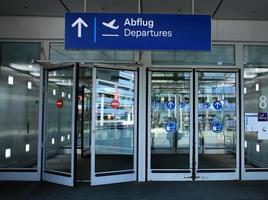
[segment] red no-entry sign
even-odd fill
[[[60,109],[63,107],[63,101],[60,97],[56,102],[56,106],[59,110]]]
[[[111,101],[111,107],[115,109],[118,109],[119,107],[119,101],[116,99],[115,99]]]

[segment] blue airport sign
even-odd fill
[[[204,50],[208,51],[211,50],[211,17],[207,15],[187,15],[165,14],[135,14],[113,13],[65,13],[65,49],[81,49],[85,50],[94,49],[115,49],[138,50]]]
[[[222,103],[219,101],[215,101],[213,104],[214,109],[218,110],[222,108]]]
[[[172,110],[173,109],[175,108],[175,102],[173,101],[168,101],[166,104],[167,108]]]
[[[176,123],[172,121],[168,121],[165,126],[165,128],[166,132],[170,134],[174,134],[176,131],[177,127]]]
[[[223,129],[223,124],[219,121],[214,121],[212,124],[212,131],[216,133],[220,133]]]

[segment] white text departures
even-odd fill
[[[133,37],[137,38],[144,37],[168,37],[168,38],[172,37],[172,31],[166,30],[154,30],[154,21],[152,20],[145,20],[141,18],[133,19],[135,18],[126,18],[125,22],[124,23],[124,36],[127,37]],[[137,27],[141,27],[142,30],[137,29]],[[135,30],[131,29],[135,26]],[[147,28],[149,30],[144,30]]]

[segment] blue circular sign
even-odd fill
[[[204,109],[205,108],[209,108],[210,107],[210,103],[207,102],[203,104]]]
[[[176,132],[177,126],[175,122],[171,121],[170,121],[168,122],[167,122],[165,126],[165,131],[166,129],[167,133],[172,134]]]
[[[170,109],[174,109],[175,107],[175,102],[173,101],[168,101],[166,104],[167,108]]]
[[[183,102],[180,103],[180,108],[186,107],[184,106],[187,105]]]
[[[212,131],[216,133],[220,133],[223,129],[223,124],[219,121],[214,121],[212,124]]]
[[[219,101],[215,101],[213,104],[214,109],[218,110],[222,108],[222,103]]]

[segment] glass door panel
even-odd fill
[[[148,122],[148,180],[230,180],[239,179],[238,167],[239,165],[239,148],[238,144],[239,128],[239,118],[237,118],[239,110],[239,94],[238,75],[237,71],[224,70],[227,72],[195,70],[183,71],[160,71],[154,70],[149,72],[148,83],[148,107],[149,111]]]
[[[82,157],[88,157],[90,153],[90,147],[91,119],[91,98],[92,100],[91,94],[91,90],[85,86],[81,86],[80,88],[79,86],[78,104],[77,131],[77,149],[78,149],[77,153],[82,155],[80,156]]]
[[[86,157],[89,156],[90,152],[90,143],[91,137],[90,139],[91,127],[91,99],[92,99],[91,95],[91,91],[90,89],[85,87],[83,91],[83,110],[84,108],[83,115],[83,135],[82,153],[82,157]]]
[[[150,163],[149,174],[149,180],[159,180],[167,178],[167,173],[189,173],[188,178],[191,176],[191,165],[192,161],[191,156],[191,123],[191,79],[192,73],[179,71],[169,72],[153,71],[149,73],[150,90],[151,92],[149,95],[149,102],[148,102],[151,115],[149,117],[149,127],[148,131],[150,136],[148,137],[149,143],[148,151],[150,152],[148,162]],[[176,174],[172,177],[176,179]]]
[[[76,89],[75,85],[76,79],[76,67],[70,66],[71,67],[51,68],[45,71],[45,84],[44,107],[44,151],[43,180],[66,185],[73,186],[74,182],[73,169],[74,171],[74,144],[75,122],[75,108],[76,100],[75,96]]]
[[[79,64],[79,83],[78,81],[79,86],[78,103],[77,126],[77,139],[76,172],[76,181],[82,182],[86,182],[90,181],[90,152],[91,130],[91,125],[92,107],[91,103],[92,99],[92,67],[87,64]]]
[[[92,174],[92,185],[129,181],[132,181],[136,179],[136,166],[135,162],[136,158],[136,148],[135,141],[136,143],[135,108],[136,97],[135,94],[135,71],[111,69],[96,68],[94,72],[96,77],[93,82],[95,91],[93,99],[94,110],[93,120],[92,149]]]
[[[237,124],[238,102],[237,72],[197,72],[196,76],[198,80],[197,87],[196,107],[197,111],[196,122],[196,143],[197,169],[200,173],[203,170],[223,170],[233,172],[237,169],[238,162],[237,153],[237,147],[238,133],[239,129]]]

